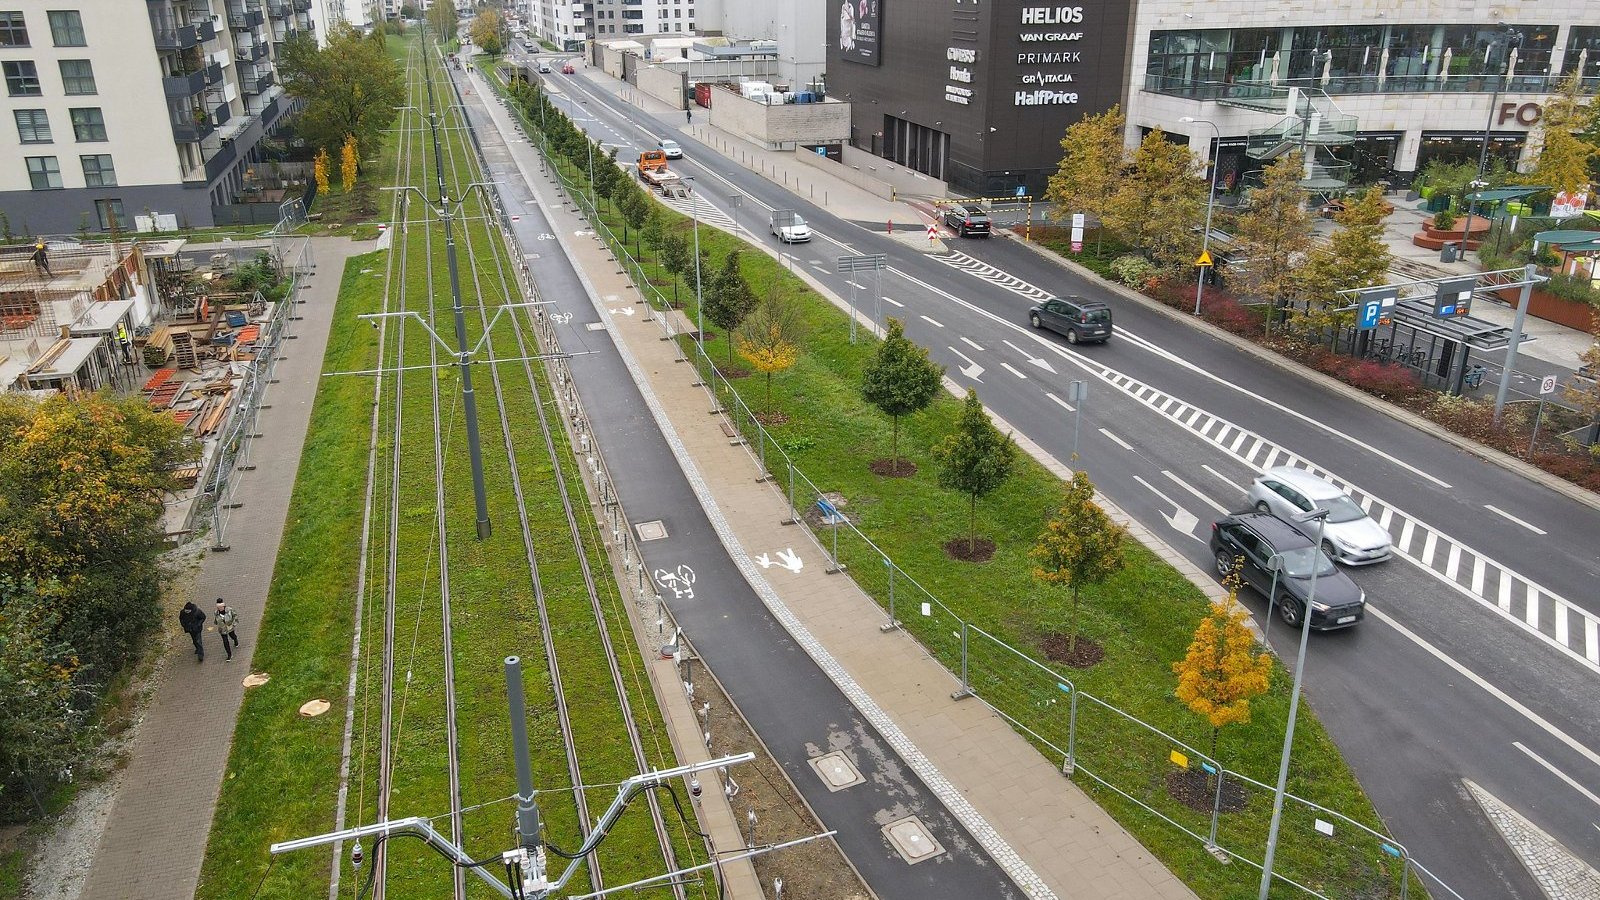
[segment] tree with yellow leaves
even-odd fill
[[[736,337],[738,350],[766,380],[764,405],[769,415],[771,408],[771,381],[773,373],[785,371],[798,361],[801,324],[798,308],[785,297],[777,296],[764,301],[740,324]]]
[[[1237,601],[1237,582],[1232,582],[1227,600],[1213,602],[1207,615],[1201,620],[1184,659],[1171,665],[1178,679],[1175,695],[1194,713],[1205,718],[1211,726],[1211,757],[1215,760],[1218,732],[1224,725],[1250,722],[1250,700],[1268,691],[1272,660],[1268,653],[1254,654],[1256,639],[1244,624],[1247,612]]]
[[[1067,653],[1070,661],[1076,659],[1079,624],[1079,595],[1083,584],[1099,584],[1123,569],[1123,544],[1127,534],[1125,529],[1111,520],[1094,501],[1095,487],[1082,470],[1076,472],[1068,483],[1058,513],[1046,525],[1030,555],[1035,564],[1031,572],[1035,579],[1050,585],[1067,587],[1070,591]]]
[[[341,149],[341,174],[343,190],[347,193],[351,192],[356,184],[359,158],[357,152],[356,137],[352,134],[348,134]]]
[[[330,189],[329,184],[329,175],[330,157],[326,148],[319,148],[313,162],[313,172],[318,194],[327,195]]]

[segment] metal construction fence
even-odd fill
[[[243,241],[230,245],[227,251],[240,261],[252,260],[264,252],[271,254],[283,276],[289,278],[289,288],[282,301],[276,303],[261,326],[253,359],[243,364],[238,397],[222,428],[189,518],[190,526],[209,517],[212,550],[228,550],[227,533],[233,511],[243,506],[239,480],[233,474],[253,469],[252,454],[255,440],[261,437],[258,420],[270,385],[276,383],[275,372],[285,341],[294,338],[293,323],[301,319],[294,307],[304,302],[299,295],[314,264],[310,238],[302,236],[259,241]]]
[[[1153,816],[1194,839],[1218,857],[1261,869],[1275,787],[1228,768],[1223,761],[1078,688],[1069,677],[962,617],[920,583],[832,503],[838,497],[803,472],[707,354],[696,333],[675,327],[675,303],[655,285],[623,239],[609,228],[575,174],[570,176],[557,164],[547,168],[629,276],[662,333],[695,366],[711,412],[724,418],[745,442],[765,481],[784,496],[788,510],[785,524],[804,524],[827,558],[829,572],[848,570],[885,611],[884,630],[903,628],[954,675],[957,697],[973,696],[1009,722],[1041,752],[1110,806]],[[1463,897],[1434,875],[1391,836],[1305,797],[1285,796],[1274,881],[1316,898],[1406,896],[1419,887],[1441,897]],[[670,621],[644,572],[634,577],[636,602],[661,622]],[[526,113],[507,102],[528,135],[539,135]],[[607,509],[615,534],[627,535],[620,512]],[[639,558],[630,536],[624,553]]]

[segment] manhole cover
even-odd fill
[[[841,750],[808,760],[810,765],[822,779],[829,790],[835,792],[865,782],[864,778]]]
[[[602,322],[591,322],[586,325],[586,329],[590,331],[601,331],[605,330],[605,324]]]
[[[936,841],[917,817],[911,816],[883,826],[882,831],[896,851],[911,865],[927,860],[944,852],[944,848]]]
[[[638,539],[642,542],[658,540],[667,537],[667,531],[662,520],[654,520],[649,522],[640,523],[635,526]]]

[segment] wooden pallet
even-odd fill
[[[171,335],[173,347],[173,361],[175,366],[183,369],[198,370],[200,366],[200,361],[196,351],[193,337],[188,331],[173,331]]]

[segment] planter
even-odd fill
[[[1464,223],[1460,218],[1448,229],[1439,229],[1434,226],[1432,217],[1424,221],[1424,229],[1413,236],[1412,243],[1418,246],[1438,250],[1446,243],[1461,243]],[[1487,236],[1491,225],[1491,220],[1474,214],[1471,218],[1471,224],[1466,228],[1467,238],[1466,244],[1468,250],[1476,250]]]
[[[1595,308],[1589,304],[1557,296],[1537,289],[1530,292],[1528,315],[1586,332],[1592,328]],[[1516,307],[1520,297],[1520,289],[1514,288],[1496,292],[1499,297]]]

